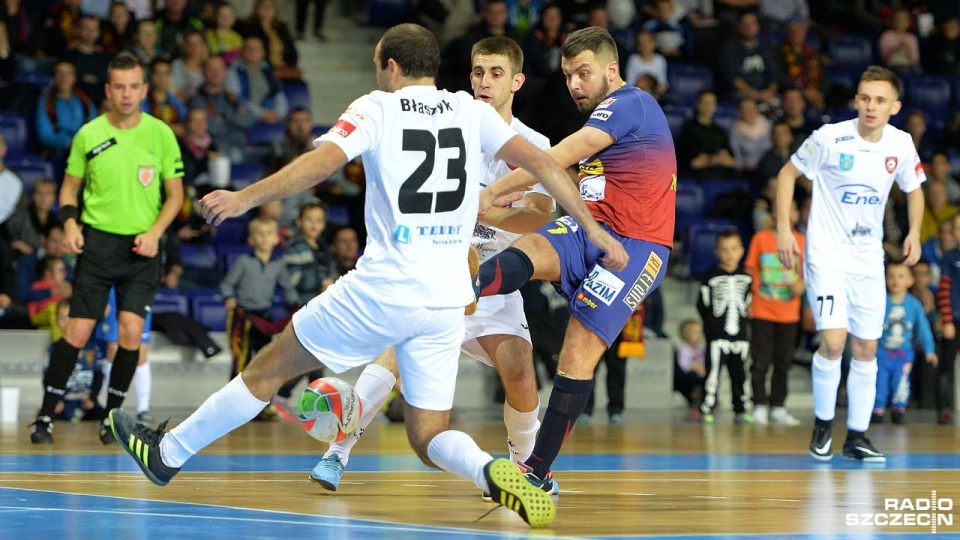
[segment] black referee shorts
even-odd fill
[[[116,286],[116,291],[118,311],[128,311],[144,317],[152,304],[161,279],[161,259],[159,254],[152,258],[142,257],[133,252],[135,236],[117,235],[98,230],[91,227],[84,227],[84,251],[78,258],[73,281],[73,295],[70,301],[70,318],[101,319],[104,315],[111,286]]]

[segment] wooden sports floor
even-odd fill
[[[869,435],[889,456],[886,466],[869,466],[837,456],[829,463],[818,463],[807,455],[811,417],[800,427],[732,426],[722,412],[712,426],[686,423],[679,411],[658,413],[628,410],[626,426],[607,426],[602,418],[590,425],[577,425],[554,469],[561,488],[556,522],[547,530],[532,531],[511,511],[482,502],[476,487],[449,474],[425,469],[407,447],[403,426],[377,420],[355,449],[339,491],[331,494],[306,479],[323,448],[292,423],[255,423],[244,426],[196,456],[166,488],[154,487],[118,447],[100,445],[94,424],[57,423],[54,446],[31,446],[25,419],[0,429],[0,539],[53,538],[97,539],[262,538],[365,539],[581,537],[600,538],[653,537],[902,538],[927,537],[937,522],[936,534],[960,537],[960,521],[954,524],[953,500],[960,502],[960,430],[955,426],[937,426],[920,410],[911,426],[874,426]],[[505,433],[493,407],[490,413],[460,413],[454,426],[473,435],[483,447],[495,454],[505,454]],[[845,429],[837,428],[834,449],[838,454]],[[935,491],[934,512],[922,507]],[[189,411],[171,411],[175,422]],[[887,499],[896,500],[896,510],[889,509]]]

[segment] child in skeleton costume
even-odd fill
[[[719,233],[716,240],[716,254],[720,263],[708,272],[701,283],[697,306],[703,322],[704,334],[706,338],[706,375],[703,401],[700,406],[704,423],[714,422],[713,411],[717,401],[720,369],[726,364],[732,385],[732,403],[735,414],[735,423],[741,424],[752,423],[752,419],[746,411],[748,398],[745,394],[746,375],[744,366],[749,353],[749,342],[747,334],[748,321],[747,316],[751,295],[752,278],[740,265],[744,252],[742,240],[736,230],[726,230]]]

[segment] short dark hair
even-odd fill
[[[156,57],[151,61],[149,66],[152,73],[155,70],[156,66],[163,64],[170,65],[172,66],[172,62],[166,55],[161,55]]]
[[[899,77],[895,73],[888,69],[877,65],[872,65],[865,70],[858,83],[877,81],[888,82],[893,88],[898,98],[898,100],[901,92],[901,85]]]
[[[718,232],[715,242],[715,247],[718,247],[722,241],[733,238],[735,238],[742,243],[742,239],[739,233],[736,229],[732,228],[726,228]]]
[[[43,272],[53,272],[56,264],[66,264],[62,258],[51,255],[46,255],[42,260],[42,264]]]
[[[501,36],[495,36],[482,39],[474,45],[471,52],[471,60],[478,55],[499,55],[508,58],[510,62],[510,67],[514,74],[522,73],[523,67],[523,53],[521,48],[517,42],[510,38]]]
[[[107,74],[107,80],[111,81],[111,75],[113,71],[124,71],[134,69],[140,67],[145,75],[145,71],[141,62],[138,57],[128,52],[121,52],[114,57],[108,65]]]
[[[597,56],[606,56],[613,61],[618,61],[618,52],[616,43],[608,31],[599,27],[587,27],[571,33],[565,42],[562,48],[562,58],[572,58],[586,51],[591,51]]]
[[[326,216],[327,212],[327,205],[322,201],[318,199],[311,199],[301,205],[299,209],[298,216],[299,220],[303,218],[306,212],[315,209],[321,209]]]
[[[380,68],[385,70],[389,59],[393,59],[399,66],[404,76],[412,78],[436,77],[439,68],[440,58],[439,46],[433,34],[422,26],[410,23],[404,23],[388,29],[381,39],[379,56]]]

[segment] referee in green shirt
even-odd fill
[[[136,56],[122,52],[110,62],[105,88],[110,110],[82,126],[73,141],[59,198],[67,251],[79,255],[75,272],[69,319],[62,338],[53,345],[49,365],[43,381],[45,391],[40,411],[31,428],[32,443],[52,443],[52,419],[56,405],[63,397],[67,381],[75,366],[79,352],[91,336],[97,320],[103,317],[111,285],[116,287],[119,331],[119,344],[110,377],[106,410],[121,406],[137,366],[144,319],[159,285],[161,270],[158,248],[159,239],[181,208],[183,199],[183,163],[177,141],[171,129],[160,120],[140,111],[140,105],[148,90],[142,66]],[[108,424],[101,424],[100,437],[104,445],[114,441]],[[78,192],[83,184],[83,212],[78,207]]]

